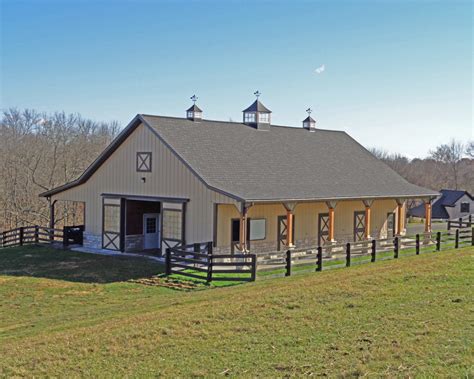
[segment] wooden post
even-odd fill
[[[171,275],[171,250],[170,248],[166,248],[166,255],[165,262],[166,272],[165,272],[167,276]]]
[[[447,225],[447,230],[449,231],[451,228],[451,222],[449,219]]]
[[[63,227],[63,247],[69,246],[68,245],[68,229],[65,227]]]
[[[334,242],[334,208],[329,208],[329,217],[328,224],[329,222],[328,228],[329,226],[328,234],[328,238],[330,242]]]
[[[364,235],[366,240],[368,240],[372,237],[370,237],[371,229],[371,207],[373,203],[373,200],[363,200],[363,203],[365,207],[365,230]]]
[[[436,235],[436,250],[439,251],[440,251],[441,245],[441,232],[438,231]]]
[[[200,243],[194,243],[193,246],[193,252],[198,253],[200,253],[201,249],[200,248]]]
[[[208,256],[208,264],[207,277],[207,281],[209,284],[212,280],[213,266],[213,256],[214,255],[210,254]]]
[[[37,225],[35,225],[34,234],[35,243],[38,244],[39,242],[39,226]]]
[[[399,237],[395,237],[394,240],[394,258],[397,259],[399,255]]]
[[[289,247],[289,248],[294,246],[293,241],[293,214],[291,210],[287,209],[287,247]]]
[[[207,243],[207,250],[208,254],[212,254],[213,252],[213,242],[211,241]]]
[[[250,254],[251,260],[251,281],[256,281],[257,269],[257,258],[256,254]]]
[[[347,243],[346,246],[346,267],[350,267],[351,263],[351,254],[350,252],[351,248],[350,243]]]
[[[455,247],[456,249],[459,248],[459,228],[456,229],[455,238]]]
[[[468,227],[472,226],[472,215],[469,215],[468,220]]]
[[[471,246],[474,246],[474,227],[472,228],[471,241]]]
[[[291,276],[292,262],[292,257],[291,250],[288,250],[286,253],[286,271],[285,276]]]
[[[50,234],[49,238],[51,242],[54,241],[54,236],[55,218],[55,206],[56,200],[52,202],[50,198],[50,218],[49,222]]]
[[[397,201],[397,230],[396,234],[399,235],[401,235],[403,227],[402,225],[403,217],[403,201],[399,199]]]
[[[240,249],[243,253],[247,251],[247,220],[248,208],[244,203],[242,206],[240,217]]]
[[[316,271],[322,271],[322,247],[320,246],[318,246],[317,251],[317,266]],[[474,229],[473,227],[473,231],[474,233]]]
[[[426,201],[425,204],[425,233],[430,233],[431,231],[431,201]]]
[[[420,238],[419,234],[416,234],[416,255],[419,255],[420,253]]]
[[[375,262],[376,260],[376,240],[374,239],[372,240],[371,251],[371,262]]]
[[[20,227],[19,230],[19,245],[21,246],[23,245],[24,233],[24,227]]]

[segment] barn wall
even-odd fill
[[[295,233],[294,238],[296,246],[317,245],[318,231],[318,213],[328,213],[328,208],[324,202],[315,202],[313,203],[299,203],[295,209]],[[263,205],[255,205],[250,208],[248,214],[248,218],[266,218],[266,240],[251,242],[255,249],[256,245],[263,250],[276,250],[277,244],[278,216],[286,216],[286,211],[282,204],[267,204]],[[335,241],[353,241],[354,211],[365,211],[363,201],[338,201],[335,211]],[[396,200],[375,200],[371,208],[371,237],[376,238],[385,238],[387,231],[387,213],[396,213]],[[239,218],[239,212],[235,206],[222,204],[218,207],[217,240],[217,249],[222,250],[229,249],[231,237],[231,218]],[[395,224],[397,221],[397,215],[395,215]],[[403,218],[402,223],[404,228],[404,222]]]
[[[86,205],[86,234],[94,236],[100,236],[102,232],[102,203],[101,194],[106,193],[132,195],[173,197],[191,199],[187,205],[186,220],[186,242],[202,242],[212,240],[213,230],[213,203],[234,203],[233,199],[209,189],[189,170],[185,164],[148,129],[145,125],[141,124],[122,144],[113,154],[94,174],[86,183],[70,189],[53,196],[53,200],[61,200],[84,201]],[[136,172],[136,152],[152,152],[152,172]],[[146,180],[144,184],[142,177]]]

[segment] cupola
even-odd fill
[[[312,113],[312,109],[310,108],[309,108],[305,111],[308,113],[308,117],[307,118],[303,120],[303,128],[304,128],[310,131],[315,131],[316,129],[316,120],[315,120],[309,115]]]
[[[260,93],[261,92],[257,91],[253,93],[257,98],[253,104],[243,111],[243,123],[247,125],[252,126],[258,129],[265,130],[269,130],[271,122],[271,111],[262,104],[259,100]]]
[[[196,104],[196,102],[198,98],[195,94],[190,98],[193,102],[193,104],[186,112],[186,118],[193,121],[200,120],[202,119],[202,111]]]

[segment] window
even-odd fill
[[[146,233],[148,234],[152,234],[156,233],[156,217],[149,217],[147,218],[146,219]]]
[[[177,210],[163,209],[163,239],[177,240],[181,241],[182,237],[182,210]]]
[[[462,202],[460,208],[461,206],[461,213],[469,213],[470,211],[470,203],[466,202]]]
[[[193,112],[192,111],[188,111],[187,113],[187,117],[189,118],[193,118],[194,116]]]
[[[120,206],[115,205],[111,205],[105,204],[104,207],[104,232],[107,232],[120,233]]]
[[[256,114],[254,113],[244,113],[244,122],[247,123],[255,123],[256,121]]]
[[[264,219],[250,219],[249,236],[250,241],[260,240],[264,240],[266,237],[266,220]]]
[[[152,168],[152,153],[150,152],[137,152],[136,161],[136,168],[137,172],[151,172]]]
[[[259,122],[264,123],[270,123],[270,114],[266,113],[260,113],[259,116]]]
[[[202,118],[202,112],[194,112],[194,118]]]

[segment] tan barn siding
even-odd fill
[[[299,203],[295,209],[295,241],[296,245],[308,244],[311,245],[317,244],[318,230],[318,218],[320,213],[327,213],[328,209],[324,202],[316,203]],[[364,211],[365,207],[362,201],[340,201],[337,205],[335,213],[335,238],[340,241],[343,240],[351,241],[353,239],[354,217],[354,211]],[[282,204],[268,204],[264,205],[255,205],[251,207],[248,213],[249,218],[266,218],[266,239],[256,243],[259,244],[263,243],[276,249],[277,243],[277,220],[279,215],[286,215],[286,211]],[[395,200],[375,200],[372,206],[371,221],[371,234],[373,238],[378,238],[385,237],[387,228],[387,213],[392,212],[396,212],[396,204]],[[217,246],[220,248],[226,248],[230,246],[230,219],[239,217],[239,213],[236,207],[231,205],[219,205],[218,216],[217,239]]]
[[[186,216],[186,240],[190,242],[200,242],[212,240],[213,230],[213,203],[234,203],[233,199],[209,189],[179,160],[173,152],[169,149],[144,125],[140,125],[129,137],[94,174],[86,183],[53,196],[53,200],[86,201],[86,232],[98,235],[102,233],[102,208],[101,193],[108,193],[135,195],[175,197],[189,198]],[[152,173],[136,172],[136,152],[145,152],[152,151]],[[141,177],[146,177],[146,183],[142,182]]]

